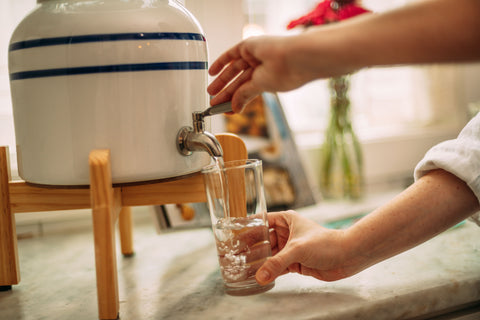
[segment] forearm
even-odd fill
[[[324,71],[328,64],[342,69],[330,69],[332,73],[350,72],[364,67],[390,65],[469,61],[480,59],[480,0],[431,0],[418,3],[380,14],[367,14],[339,23],[309,29],[306,33],[299,35],[296,42],[304,54],[298,52],[296,56],[311,57],[310,61],[305,61],[313,70],[318,64],[319,77],[325,77]]]
[[[431,238],[468,217],[480,209],[478,200],[466,184],[455,176],[443,170],[435,170],[424,176],[389,203],[377,209],[346,231],[348,264],[357,266],[360,270],[413,247]]]

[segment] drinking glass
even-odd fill
[[[267,258],[271,256],[271,249],[264,191],[262,164],[261,160],[251,159],[230,161],[223,163],[219,161],[214,165],[203,168],[202,172],[204,179],[208,203],[222,277],[225,285],[226,293],[233,295],[247,295],[264,292],[274,287],[274,282],[264,286],[259,285],[255,279],[255,273]]]

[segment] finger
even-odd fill
[[[218,74],[226,66],[232,61],[240,58],[239,44],[224,52],[223,54],[222,54],[213,62],[208,71],[211,76],[214,76]]]
[[[208,87],[207,91],[210,95],[214,95],[218,93],[224,89],[231,81],[238,77],[242,75],[245,70],[249,68],[248,63],[242,59],[238,59],[231,62],[212,82]]]
[[[237,101],[233,99],[237,93],[237,91],[242,89],[241,88],[250,81],[253,70],[251,69],[247,69],[242,72],[237,78],[226,86],[223,91],[219,93],[210,101],[211,105],[222,103],[228,101],[232,101],[232,109],[236,114],[242,111],[246,103],[241,102],[241,104]]]
[[[260,65],[261,61],[257,59],[255,55],[253,54],[253,50],[251,47],[250,49],[248,44],[253,42],[250,42],[246,41],[242,47],[241,45],[238,49],[239,53],[242,58],[242,59],[246,61],[250,67],[254,68]]]
[[[275,230],[276,229],[271,228],[270,230],[269,228],[269,237],[270,243],[272,248],[275,248],[277,245],[277,234]]]
[[[220,260],[221,266],[227,265],[232,263],[232,258],[238,259],[242,259],[246,263],[256,263],[260,264],[255,268],[256,271],[270,254],[271,250],[268,242],[260,242],[248,248],[236,249],[232,250],[231,247],[227,250],[223,249],[221,245],[217,247],[218,256]]]
[[[260,226],[255,226],[247,230],[243,229],[238,232],[234,231],[232,241],[237,243],[239,250],[244,250],[241,248],[250,248],[259,243],[264,242],[268,233],[268,228],[264,225],[258,225]]]
[[[272,254],[275,254],[283,248],[286,244],[286,242],[289,237],[290,231],[288,225],[284,223],[283,219],[276,219],[277,213],[268,213],[267,217],[269,220],[269,237],[272,249]]]
[[[267,214],[267,218],[269,225],[270,228],[282,227],[283,228],[289,228],[289,215],[294,214],[294,211],[282,211],[278,212],[268,212]]]
[[[274,256],[268,259],[256,273],[256,281],[261,285],[265,285],[272,282],[279,276],[287,272],[288,267],[294,263],[296,259],[294,253],[287,250],[282,250]]]

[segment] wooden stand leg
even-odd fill
[[[114,192],[112,185],[110,158],[110,154],[108,150],[93,150],[90,154],[89,160],[90,170],[90,184],[95,250],[97,289],[97,293],[99,313],[99,319],[117,319],[119,312],[119,306],[118,285],[115,245],[115,224],[117,212],[120,208],[120,194]]]
[[[119,229],[121,248],[122,253],[125,257],[129,257],[134,255],[133,242],[133,232],[132,213],[130,207],[122,207],[119,217]]]
[[[20,283],[20,273],[18,259],[17,239],[14,213],[12,211],[10,203],[9,186],[10,177],[9,156],[8,147],[0,147],[0,291],[9,290],[12,285]]]

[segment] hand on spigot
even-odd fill
[[[292,48],[292,39],[285,37],[254,37],[241,42],[220,56],[212,65],[209,70],[209,74],[217,77],[208,87],[208,93],[215,97],[209,102],[213,105],[232,100],[232,108],[235,113],[241,112],[245,105],[253,98],[265,91],[285,91],[294,89],[315,78],[311,74],[311,67],[304,65],[299,65]]]

